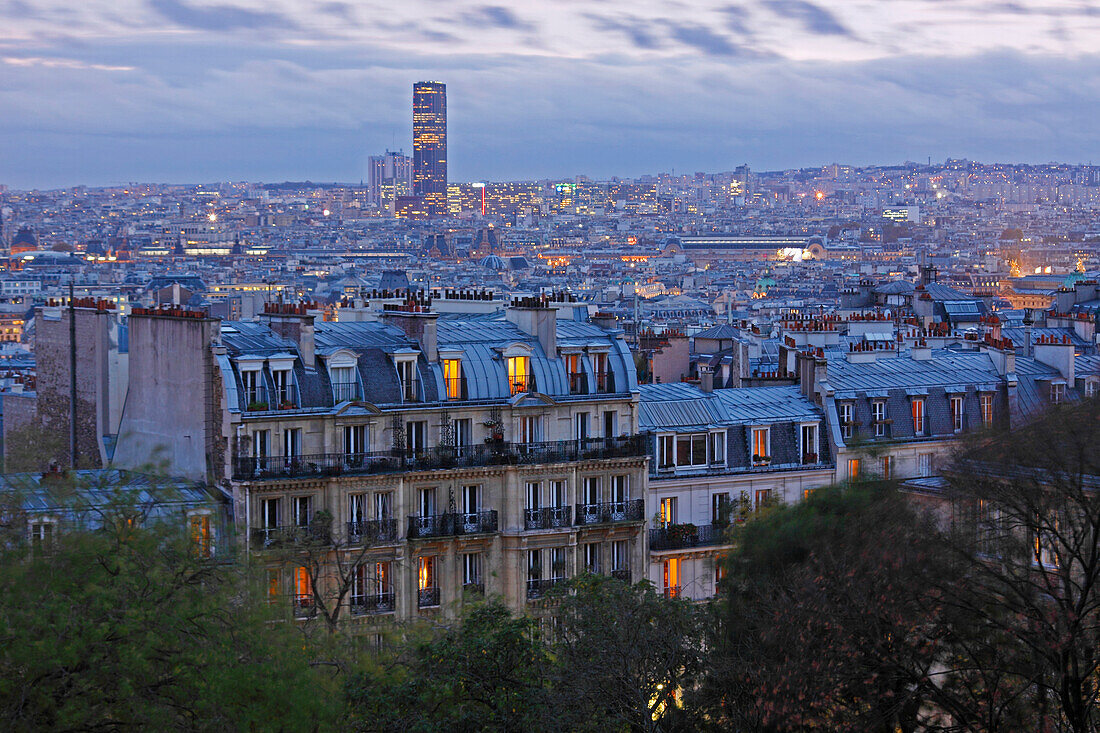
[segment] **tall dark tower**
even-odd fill
[[[447,109],[445,84],[437,82],[418,82],[413,85],[413,194],[422,198],[428,215],[435,218],[448,215],[447,186]]]

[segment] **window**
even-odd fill
[[[542,416],[524,416],[520,418],[520,442],[526,444],[542,442]]]
[[[610,502],[623,503],[629,500],[629,475],[614,475],[611,480],[611,493]]]
[[[628,545],[628,540],[616,540],[611,543],[611,569],[613,573],[624,571],[629,568]]]
[[[597,391],[602,393],[613,392],[613,385],[610,373],[608,369],[608,355],[605,353],[597,353],[593,355],[596,377]]]
[[[418,389],[416,375],[416,364],[415,359],[403,359],[396,362],[400,387],[402,402],[416,402],[418,399]]]
[[[755,466],[767,465],[770,461],[769,428],[753,428],[751,432],[752,438],[752,464]]]
[[[392,605],[390,581],[390,563],[386,561],[371,563],[363,563],[356,566],[354,573],[351,594],[351,603],[353,607],[369,607],[377,611],[392,611]]]
[[[707,466],[707,434],[702,433],[698,434],[676,435],[676,466]]]
[[[982,421],[983,425],[988,426],[992,425],[993,415],[993,395],[989,393],[982,393],[979,398]]]
[[[275,390],[276,403],[275,407],[294,406],[294,399],[292,387],[292,379],[290,370],[286,369],[272,370],[271,374]]]
[[[886,435],[885,410],[885,402],[880,400],[876,400],[871,403],[871,410],[874,433],[874,437],[882,437]]]
[[[892,476],[892,461],[891,456],[883,456],[881,459],[881,474],[883,479],[890,479]]]
[[[854,480],[858,478],[860,474],[860,459],[856,458],[848,459],[848,480]]]
[[[245,370],[241,369],[240,373],[244,395],[245,405],[251,409],[266,409],[266,395],[260,380],[261,371],[256,370]]]
[[[436,588],[435,556],[421,556],[418,560],[418,590],[423,591],[428,591]],[[430,605],[422,603],[421,605]]]
[[[298,527],[306,527],[309,525],[311,513],[311,497],[307,496],[297,496],[291,498],[291,515],[292,523]]]
[[[580,354],[569,354],[565,356],[566,366],[569,382],[569,390],[571,394],[583,394],[587,393],[587,378],[584,372],[582,358]]]
[[[481,553],[463,553],[463,582],[464,586],[473,590],[482,590],[481,561],[482,557]]]
[[[567,505],[567,495],[566,491],[567,483],[563,480],[550,481],[550,505],[556,507],[563,507]]]
[[[1097,382],[1094,380],[1086,380],[1084,387],[1084,394],[1086,398],[1091,398],[1097,395]]]
[[[925,431],[925,411],[924,413],[925,402],[923,398],[912,399],[911,408],[914,434],[918,436],[924,435]]]
[[[306,615],[313,609],[313,588],[312,579],[307,568],[303,566],[298,566],[294,572],[294,595],[293,604],[298,616]]]
[[[379,520],[387,520],[392,518],[393,491],[376,492],[374,496],[375,506],[375,518]]]
[[[961,396],[951,396],[949,402],[952,421],[953,431],[957,433],[963,431],[964,421],[964,398]]]
[[[427,421],[408,421],[406,424],[406,444],[408,454],[413,456],[423,453],[427,451]]]
[[[663,561],[662,576],[663,592],[666,597],[676,597],[680,595],[680,559],[672,558]]]
[[[666,525],[676,523],[677,513],[677,497],[665,497],[660,500],[659,509],[659,520],[662,526]]]
[[[606,411],[603,413],[604,417],[604,438],[610,438],[615,437],[618,433],[618,426],[617,411]]]
[[[457,359],[445,359],[443,362],[443,368],[444,380],[446,388],[446,396],[448,400],[457,400],[462,399],[461,362]]]
[[[725,463],[725,450],[726,436],[724,432],[714,432],[710,434],[711,447],[710,445],[710,463],[713,465],[721,465]]]
[[[367,521],[367,509],[368,505],[367,500],[367,495],[363,493],[355,493],[348,496],[348,521],[357,525]]]
[[[1065,384],[1059,383],[1052,383],[1050,390],[1050,399],[1053,404],[1059,404],[1064,401],[1065,389]]]
[[[851,403],[843,402],[837,404],[838,413],[838,417],[840,424],[842,437],[846,439],[851,438],[853,433],[853,406]]]
[[[283,431],[283,449],[285,458],[298,458],[301,454],[301,428],[290,428]]]
[[[275,498],[269,499],[262,499],[260,503],[260,516],[263,528],[276,528],[280,526],[280,499]]]
[[[537,482],[526,482],[526,508],[533,510],[541,509],[541,483]]]
[[[270,430],[257,430],[252,433],[252,454],[254,458],[263,459],[268,457],[269,453],[269,446]]]
[[[533,582],[537,584],[542,579],[542,550],[528,550],[527,559],[527,575],[529,584]]]
[[[348,366],[332,367],[329,372],[333,391],[334,401],[338,403],[355,400],[359,398],[357,381],[354,367]]]
[[[729,523],[732,512],[732,503],[730,493],[717,493],[712,495],[712,507],[711,518],[712,524],[721,526]]]
[[[343,427],[344,441],[344,451],[345,455],[353,455],[367,452],[367,426],[363,425],[352,425]]]
[[[918,454],[918,475],[922,477],[927,477],[932,475],[933,469],[933,454],[929,453]]]
[[[419,496],[419,508],[421,517],[426,517],[435,515],[435,504],[436,489],[433,487],[420,489]]]
[[[463,449],[467,448],[472,445],[472,420],[469,418],[455,420],[453,424],[455,433],[455,446],[461,453]]]
[[[801,439],[802,461],[805,464],[812,464],[818,462],[817,439],[817,425],[801,425]]]
[[[189,518],[190,534],[192,545],[197,557],[207,559],[213,557],[213,540],[211,528],[211,517],[208,513],[192,514]]]
[[[530,358],[527,356],[515,356],[507,358],[507,363],[510,391],[513,395],[530,391],[532,387],[530,376]]]
[[[584,489],[584,504],[596,504],[600,503],[601,483],[600,477],[585,477],[583,485]]]
[[[464,513],[473,517],[472,521],[477,521],[476,515],[481,511],[480,493],[480,485],[467,485],[462,487],[462,504]],[[471,521],[468,517],[467,521]]]
[[[40,520],[31,522],[28,527],[29,537],[32,549],[35,554],[39,554],[49,550],[52,546],[54,539],[54,533],[55,527],[54,522]],[[208,557],[208,555],[200,555],[200,557]]]
[[[563,547],[556,547],[550,549],[550,578],[554,581],[563,580],[566,576],[566,549]]]
[[[768,505],[772,501],[773,491],[770,489],[757,489],[755,492],[755,500],[754,507],[758,510]]]
[[[579,412],[575,414],[575,436],[577,440],[584,441],[588,439],[589,435],[589,412]]]
[[[268,597],[269,601],[274,602],[278,600],[282,593],[282,582],[280,570],[268,568],[267,573],[267,581]]]
[[[584,567],[586,572],[596,574],[600,572],[600,543],[585,543],[583,547]]]
[[[676,436],[670,435],[663,435],[658,437],[658,468],[672,468],[675,464],[675,446]]]

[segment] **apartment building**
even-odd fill
[[[691,384],[642,385],[639,428],[647,434],[653,457],[650,466],[649,580],[666,595],[701,599],[714,595],[721,573],[720,556],[730,549],[730,528],[759,509],[775,503],[796,503],[813,489],[833,483],[835,470],[825,432],[824,412],[793,386],[723,389],[706,392]]]
[[[352,557],[356,565],[344,604],[354,624],[457,612],[469,594],[498,594],[514,610],[524,610],[560,580],[587,570],[637,580],[646,574],[645,499],[648,461],[644,439],[638,435],[638,393],[634,365],[620,331],[599,323],[571,319],[572,310],[557,308],[545,298],[517,300],[495,318],[460,316],[441,319],[427,298],[411,293],[405,303],[388,305],[378,321],[322,322],[307,306],[270,304],[258,322],[222,322],[182,309],[135,310],[130,319],[130,391],[115,462],[124,465],[159,449],[176,473],[221,483],[233,496],[233,517],[256,562],[268,565],[271,592],[290,595],[299,614],[308,617],[317,597],[331,589],[311,587],[319,576],[293,564],[295,543],[316,545],[321,519],[334,566]]]

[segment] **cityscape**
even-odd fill
[[[461,179],[447,149],[464,151],[475,90],[403,71],[406,107],[388,146],[347,154],[358,181],[262,180],[157,181],[29,187],[30,173],[0,164],[0,521],[6,650],[0,654],[0,714],[8,730],[124,730],[1099,731],[1100,711],[1100,165],[943,158],[764,169],[715,153],[713,170],[637,170],[655,160],[639,147],[632,175],[584,173],[553,177]],[[858,34],[823,5],[776,1],[768,11],[855,44]],[[160,3],[198,27],[220,13],[231,24],[275,24],[277,13]],[[478,23],[538,34],[508,7],[483,7]],[[644,48],[653,27],[634,18],[615,28]]]

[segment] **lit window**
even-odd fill
[[[530,359],[526,356],[517,356],[507,358],[508,373],[510,390],[512,395],[528,392],[530,388]]]
[[[680,560],[675,558],[668,559],[663,562],[663,592],[666,597],[676,597],[680,595]]]
[[[988,393],[980,395],[980,408],[982,419],[982,423],[987,426],[992,424],[993,414],[993,395]]]
[[[676,507],[677,501],[676,497],[665,497],[660,500],[659,519],[661,525],[668,525],[676,522]]]
[[[419,557],[418,574],[418,589],[423,591],[431,589],[435,587],[434,573],[435,567],[435,556]]]
[[[447,399],[452,400],[456,400],[461,399],[461,362],[456,359],[447,359],[443,361],[443,368]]]
[[[848,476],[849,480],[853,480],[859,477],[861,465],[860,459],[856,458],[848,459]]]
[[[189,519],[191,540],[197,556],[201,558],[211,558],[213,549],[212,544],[210,514],[200,514],[198,515],[192,515]]]
[[[770,461],[769,432],[769,428],[754,428],[752,431],[752,452],[753,450],[752,462],[754,466],[767,465]]]
[[[886,479],[890,479],[892,475],[892,460],[890,456],[883,456],[881,460],[882,472],[882,478]]]
[[[913,424],[913,428],[915,435],[923,435],[925,431],[924,406],[924,399],[913,399],[911,403],[911,407]]]

